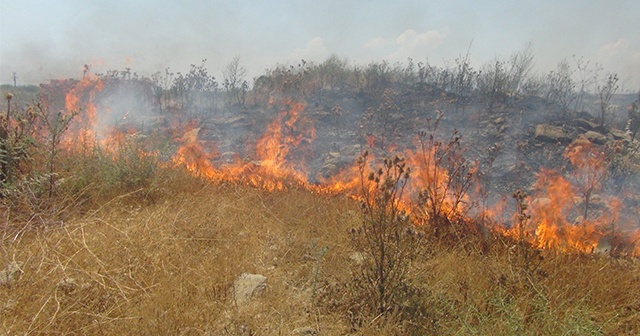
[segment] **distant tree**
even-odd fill
[[[597,82],[598,73],[602,68],[597,64],[592,68],[589,60],[585,60],[584,57],[576,57],[574,54],[573,58],[576,65],[578,78],[575,103],[574,108],[577,111],[584,111],[584,99],[587,94],[593,89],[593,85]]]
[[[328,88],[337,89],[343,89],[348,79],[348,70],[347,66],[348,62],[346,58],[341,58],[333,53],[331,56],[318,66],[318,75],[320,83],[319,88],[321,90]]]
[[[456,66],[453,85],[453,92],[456,96],[456,110],[460,108],[464,111],[466,105],[471,95],[479,73],[473,69],[471,65],[469,51],[467,53],[464,57],[460,56],[455,60]]]
[[[560,106],[563,118],[567,116],[568,108],[576,98],[575,90],[576,84],[573,78],[573,72],[569,64],[565,59],[558,64],[556,70],[551,71],[546,78],[546,87],[545,98],[549,104],[556,104]]]
[[[613,96],[618,91],[619,87],[617,84],[619,80],[617,74],[609,73],[606,77],[606,79],[604,83],[598,85],[597,89],[599,97],[599,111],[598,116],[600,127],[604,126],[608,115],[609,115],[612,109],[610,102]]]
[[[507,93],[508,82],[509,80],[507,71],[505,68],[505,62],[497,58],[492,61],[484,65],[483,69],[480,74],[478,80],[479,84],[478,85],[479,92],[487,99],[487,107],[490,112],[493,111],[497,104],[505,101]]]
[[[185,74],[178,72],[174,79],[170,90],[173,98],[177,100],[178,108],[183,110],[186,114],[192,114],[201,112],[204,110],[213,108],[215,103],[213,92],[214,94],[218,87],[215,77],[209,74],[205,66],[206,58],[199,66],[192,64],[189,72]]]
[[[387,61],[380,62],[376,62],[372,63],[365,67],[363,72],[364,84],[364,88],[365,92],[369,94],[373,97],[381,97],[383,92],[388,88],[391,81],[391,69]]]
[[[509,68],[507,72],[508,81],[507,82],[507,92],[512,95],[521,93],[522,87],[526,82],[526,80],[534,64],[534,57],[531,43],[527,43],[523,49],[512,54],[509,59],[508,64]]]
[[[249,85],[245,78],[247,74],[247,69],[240,64],[240,56],[235,56],[230,63],[227,64],[223,73],[223,85],[226,92],[226,101],[227,105],[232,105],[237,104],[241,106],[244,106]]]
[[[627,130],[631,136],[631,140],[634,140],[638,131],[640,130],[640,92],[637,98],[632,104],[628,111]]]
[[[408,84],[413,84],[415,83],[417,79],[417,75],[416,66],[412,58],[408,58],[406,67],[403,70],[403,79],[402,77],[403,82],[407,83]]]

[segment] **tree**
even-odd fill
[[[507,90],[512,94],[520,93],[522,87],[525,83],[528,76],[534,64],[534,57],[531,43],[527,43],[523,49],[511,55],[508,64],[509,64],[508,77]]]
[[[578,80],[578,88],[574,108],[576,111],[580,111],[584,110],[584,99],[587,94],[593,87],[597,79],[598,71],[601,70],[601,66],[597,64],[593,67],[590,66],[590,61],[583,58],[585,57],[579,57],[579,58],[574,55],[573,58],[577,68]]]
[[[383,314],[391,312],[394,307],[401,303],[402,296],[406,287],[406,276],[411,262],[417,254],[417,249],[421,235],[416,232],[407,213],[402,208],[403,195],[411,172],[402,158],[385,159],[382,166],[375,172],[368,172],[368,153],[366,152],[358,159],[361,187],[361,207],[363,215],[362,226],[351,231],[352,239],[355,246],[363,255],[363,267],[361,276],[364,284],[364,291],[370,305],[375,314]]]
[[[631,136],[632,142],[635,138],[637,133],[640,129],[640,92],[638,98],[634,101],[629,109],[628,114],[627,129]]]
[[[223,85],[226,92],[227,105],[232,105],[237,104],[241,106],[244,106],[248,89],[248,83],[245,79],[248,70],[240,64],[240,56],[235,56],[226,66],[223,72]]]
[[[46,146],[47,155],[46,162],[49,182],[48,191],[48,196],[52,198],[55,185],[56,162],[60,150],[59,146],[62,140],[63,133],[68,129],[70,123],[79,112],[80,111],[70,111],[66,112],[60,109],[57,113],[53,113],[42,107],[42,104],[37,104],[33,106],[43,125],[48,134]]]
[[[456,65],[455,78],[453,85],[453,93],[456,94],[456,109],[461,108],[463,112],[473,89],[475,79],[476,81],[479,73],[472,68],[468,50],[467,53],[464,57],[458,57],[455,61]]]
[[[572,77],[573,77],[573,72],[569,64],[565,59],[558,64],[557,68],[549,73],[546,78],[546,88],[547,86],[545,97],[549,104],[557,104],[560,106],[562,113],[562,117],[566,117],[567,112],[570,105],[576,99],[576,95],[574,91],[576,84]]]
[[[508,83],[509,83],[507,70],[505,68],[505,62],[496,58],[496,59],[485,65],[478,79],[479,83],[478,85],[480,93],[486,96],[488,100],[488,109],[491,113],[498,103],[506,101]]]
[[[582,197],[583,202],[582,211],[582,222],[585,227],[589,219],[589,214],[592,204],[592,198],[594,194],[601,190],[608,175],[612,156],[606,148],[598,146],[586,139],[578,138],[565,149],[563,156],[569,159],[573,168],[571,175],[571,179],[576,189]]]
[[[187,114],[191,114],[200,112],[213,106],[213,99],[212,94],[217,90],[218,86],[215,77],[209,74],[205,66],[206,59],[198,66],[192,64],[188,74],[177,73],[173,81],[170,91],[174,97]]]
[[[606,81],[602,85],[598,85],[597,89],[599,97],[599,112],[598,116],[600,127],[604,127],[607,117],[611,111],[611,106],[610,102],[612,98],[619,88],[618,84],[617,86],[618,78],[617,74],[609,73],[606,77]]]
[[[12,106],[11,102],[14,97],[12,93],[7,93],[5,97],[7,104],[7,108],[6,115],[0,115],[0,189],[14,182],[20,170],[22,163],[28,161],[30,157],[30,150],[36,147],[33,139],[36,132],[35,125],[37,117],[32,106],[26,110],[12,110]]]

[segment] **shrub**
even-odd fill
[[[409,178],[410,172],[402,158],[385,159],[382,166],[375,172],[366,173],[368,165],[368,153],[366,152],[358,160],[360,172],[362,198],[360,202],[363,215],[363,222],[361,227],[352,230],[352,240],[357,250],[363,254],[362,272],[360,278],[369,306],[375,314],[383,315],[392,312],[399,307],[407,286],[405,277],[412,259],[416,256],[416,248],[421,236],[414,229],[407,214],[403,208],[402,197]]]

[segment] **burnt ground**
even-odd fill
[[[311,94],[286,94],[253,89],[243,106],[225,104],[222,92],[201,100],[202,104],[190,110],[173,99],[154,95],[153,87],[142,82],[128,81],[112,81],[94,99],[99,112],[109,116],[99,122],[147,132],[171,130],[174,149],[185,125],[201,128],[198,134],[204,146],[214,153],[214,166],[239,162],[259,162],[255,146],[272,122],[279,121],[284,136],[292,136],[298,140],[280,143],[291,148],[284,160],[306,171],[310,183],[319,182],[354,164],[357,157],[365,148],[380,158],[416,149],[420,131],[431,132],[434,121],[442,114],[434,137],[446,144],[457,130],[464,157],[471,162],[477,161],[484,176],[483,180],[492,200],[507,199],[518,189],[529,191],[542,168],[565,172],[572,168],[562,155],[565,147],[575,139],[582,136],[604,147],[619,148],[604,190],[608,194],[622,196],[628,209],[638,209],[638,157],[628,134],[623,131],[626,118],[624,106],[630,105],[635,95],[620,95],[615,103],[623,107],[601,128],[594,117],[587,113],[561,109],[536,96],[500,97],[491,101],[484,97],[474,96],[464,100],[440,89],[424,84],[390,86],[379,90],[356,91],[327,88]],[[304,104],[304,109],[295,121],[287,112],[293,107],[288,101]],[[497,145],[501,148],[496,153],[491,150]],[[49,90],[61,85],[51,83]]]
[[[480,162],[482,169],[490,175],[490,188],[495,195],[509,195],[516,190],[530,188],[542,168],[561,170],[571,169],[568,161],[562,157],[565,146],[581,135],[586,135],[593,141],[602,145],[628,141],[629,137],[624,131],[610,127],[599,127],[594,117],[586,113],[579,114],[572,111],[563,114],[557,106],[548,106],[544,100],[538,97],[515,98],[488,108],[488,103],[478,99],[461,106],[455,103],[455,98],[430,87],[415,87],[395,93],[392,98],[396,108],[380,111],[376,111],[383,104],[378,97],[338,92],[330,92],[316,99],[302,100],[307,104],[302,116],[306,119],[300,130],[283,128],[283,133],[302,133],[303,141],[286,158],[293,162],[303,160],[309,172],[309,180],[313,182],[333,175],[340,170],[353,164],[362,149],[368,149],[381,158],[407,149],[416,150],[419,131],[429,131],[429,122],[433,123],[440,111],[443,115],[435,133],[440,140],[447,143],[457,129],[466,159]],[[255,160],[255,154],[250,150],[265,131],[269,123],[289,108],[286,104],[275,104],[270,106],[256,106],[218,113],[202,119],[200,137],[214,143],[217,151],[216,164],[231,163],[234,159]],[[490,150],[496,144],[500,146],[492,166],[488,166]],[[635,182],[635,176],[626,176],[625,183]],[[315,128],[315,137],[310,134],[310,125]],[[613,180],[610,188],[617,188]]]

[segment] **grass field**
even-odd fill
[[[526,249],[506,238],[494,237],[481,247],[472,242],[424,240],[409,268],[407,296],[398,313],[381,316],[369,313],[358,280],[360,266],[348,230],[361,224],[362,215],[356,202],[344,195],[322,196],[299,190],[271,192],[224,183],[212,184],[175,171],[153,198],[143,190],[120,194],[74,211],[62,221],[42,225],[6,211],[3,222],[0,263],[7,266],[0,292],[0,333],[6,335],[33,334],[142,335],[291,335],[296,328],[311,327],[320,335],[419,335],[423,334],[472,335],[634,335],[640,333],[640,262],[635,258],[617,258],[594,254],[559,254]],[[234,280],[244,272],[267,276],[267,291],[239,307],[231,295]]]

